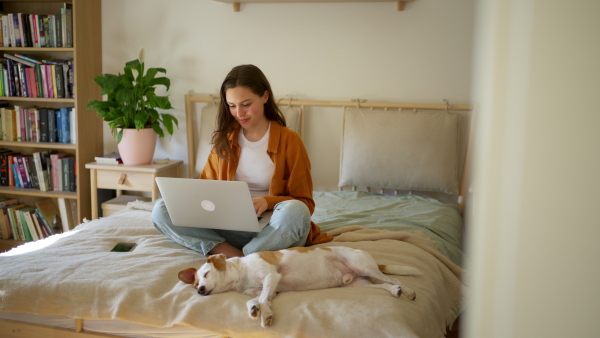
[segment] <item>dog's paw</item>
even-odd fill
[[[391,292],[393,296],[398,297],[402,294],[403,291],[401,286],[399,285],[392,285],[392,287],[390,291]]]
[[[261,312],[261,326],[266,328],[267,327],[272,325],[273,321],[273,314],[271,310],[269,309],[263,309]]]
[[[258,302],[253,299],[247,302],[248,313],[250,318],[253,319],[257,319],[259,316],[261,311],[260,310],[260,306]]]
[[[412,301],[414,301],[416,298],[416,294],[414,290],[410,289],[405,287],[402,293],[408,299]]]
[[[259,306],[255,305],[249,309],[249,314],[250,318],[255,319],[257,319],[260,313],[260,309]]]

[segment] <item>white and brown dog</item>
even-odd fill
[[[369,287],[387,290],[397,297],[402,294],[412,301],[416,298],[415,292],[394,279],[383,274],[382,272],[397,275],[416,275],[420,272],[415,268],[404,266],[378,265],[369,253],[364,251],[342,246],[334,247],[310,247],[292,248],[284,250],[260,252],[243,257],[226,259],[224,255],[210,256],[200,269],[190,268],[179,272],[178,276],[180,280],[197,288],[199,294],[204,296],[229,291],[238,291],[254,297],[246,303],[250,318],[257,319],[260,313],[262,327],[271,326],[273,319],[271,301],[276,292],[309,290],[339,287]],[[384,282],[380,284],[373,284],[366,278],[373,278]]]

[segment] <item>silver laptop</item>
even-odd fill
[[[256,215],[247,182],[164,177],[157,177],[156,181],[170,217],[174,225],[179,226],[242,231],[259,232],[269,223],[272,211],[265,211],[259,218]]]

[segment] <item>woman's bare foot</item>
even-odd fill
[[[243,252],[230,244],[226,242],[223,242],[218,244],[211,250],[209,252],[210,255],[223,254],[228,258],[235,257],[244,257],[244,256]]]

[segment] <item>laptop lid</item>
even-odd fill
[[[156,181],[170,217],[174,225],[179,226],[242,231],[258,232],[268,224],[272,211],[265,211],[258,220],[247,183],[242,181],[229,181],[163,177],[157,177]]]

